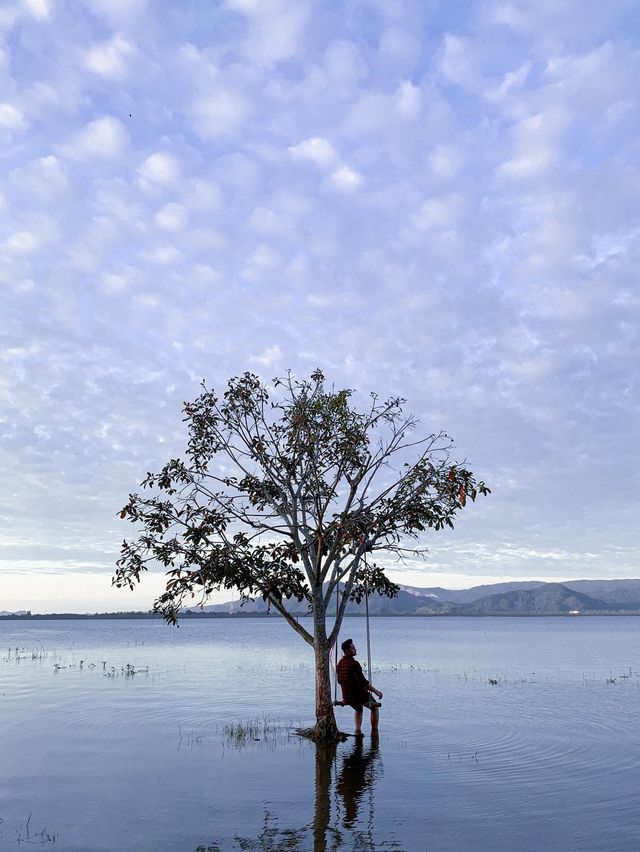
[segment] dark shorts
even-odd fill
[[[352,707],[356,712],[362,712],[364,707],[371,710],[376,708],[376,703],[371,694],[369,694],[364,698],[362,699],[362,703],[349,702],[348,706]]]

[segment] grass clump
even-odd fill
[[[260,742],[274,747],[282,734],[288,737],[291,730],[291,723],[284,723],[265,715],[260,718],[229,722],[223,725],[222,731],[226,744],[238,747],[242,747],[252,743]]]

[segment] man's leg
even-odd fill
[[[371,727],[372,733],[377,733],[378,729],[379,713],[379,708],[371,708]]]
[[[355,735],[360,735],[361,731],[363,715],[363,710],[362,709],[355,711]]]

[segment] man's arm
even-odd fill
[[[369,682],[367,682],[367,690],[370,692],[374,693],[378,698],[382,698],[383,697],[383,693],[375,687]]]
[[[357,668],[354,667],[356,672],[359,679],[361,679],[361,683],[364,689],[375,694],[379,698],[383,698],[383,693],[370,683],[365,677],[361,666],[358,661],[354,660],[355,665]]]

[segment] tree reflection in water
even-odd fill
[[[315,794],[313,822],[300,828],[279,828],[275,816],[266,810],[262,831],[254,838],[235,836],[233,849],[261,852],[310,852],[333,852],[337,850],[367,850],[373,852],[402,848],[393,840],[379,841],[374,840],[374,803],[375,781],[382,776],[382,764],[379,753],[379,742],[376,736],[368,744],[360,737],[343,753],[344,746],[315,743]],[[195,852],[222,852],[224,847],[212,842],[209,846],[199,846]],[[364,791],[369,793],[365,802]]]

